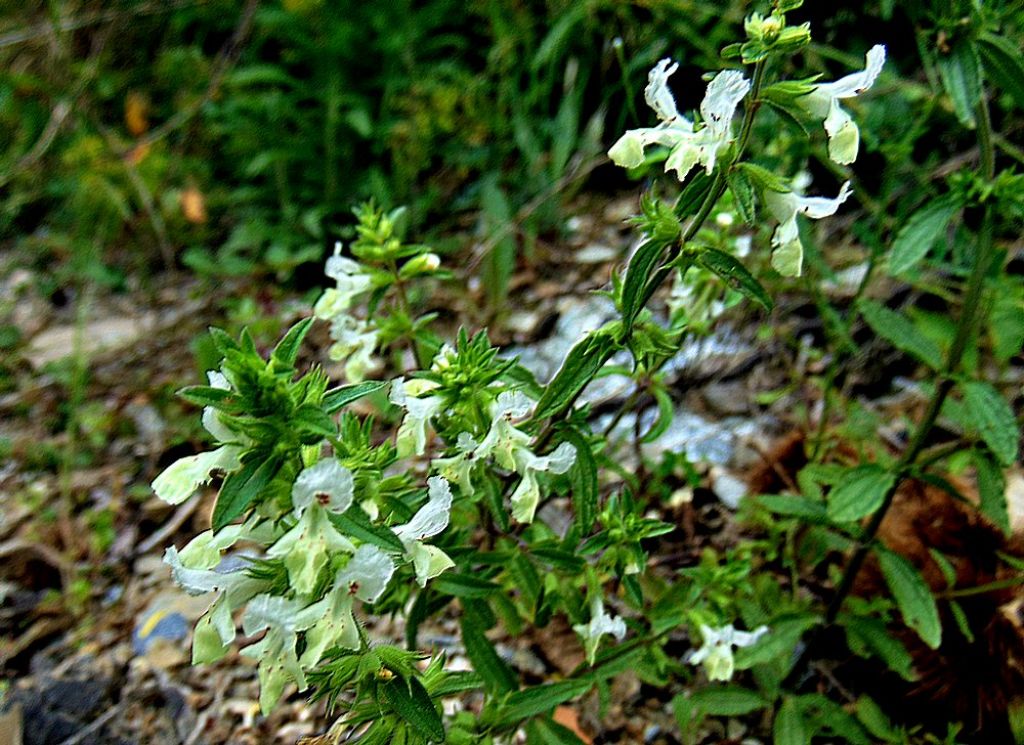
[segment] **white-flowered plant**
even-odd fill
[[[610,635],[620,641],[626,636],[627,629],[623,618],[613,616],[606,611],[601,596],[595,596],[591,603],[591,616],[588,623],[574,625],[573,630],[581,637],[588,662],[592,665],[594,663],[601,639],[604,635]]]
[[[702,664],[710,681],[730,681],[734,673],[734,649],[752,646],[769,631],[768,626],[761,626],[749,632],[738,631],[731,624],[723,627],[715,628],[704,625],[700,626],[703,642],[702,646],[688,655],[687,662],[694,665]]]
[[[440,475],[428,478],[428,501],[422,506],[408,523],[393,527],[394,532],[402,542],[415,569],[417,583],[424,588],[428,580],[437,576],[447,569],[454,567],[454,563],[441,548],[424,543],[425,539],[440,534],[448,525],[453,498],[449,482]]]
[[[840,101],[858,96],[872,86],[883,68],[886,55],[885,46],[875,45],[867,52],[864,70],[849,75],[830,83],[819,83],[812,86],[812,91],[797,99],[798,104],[810,115],[822,120],[827,135],[829,157],[838,164],[847,165],[855,161],[858,155],[860,136],[858,127],[851,116],[840,106]]]
[[[797,216],[802,214],[814,220],[834,215],[852,193],[849,181],[843,183],[837,196],[833,199],[821,197],[805,197],[795,192],[778,192],[768,189],[763,193],[767,208],[779,223],[772,237],[772,265],[781,275],[794,277],[802,275],[803,246],[799,236]]]
[[[196,626],[192,651],[196,663],[221,659],[236,640],[238,622],[248,639],[240,652],[257,660],[261,708],[268,712],[292,685],[343,709],[361,736],[372,742],[499,742],[523,730],[530,741],[561,735],[548,718],[563,692],[605,687],[616,669],[635,668],[651,679],[679,676],[682,667],[663,645],[687,626],[698,626],[704,643],[685,657],[712,681],[731,681],[736,671],[735,650],[753,645],[770,632],[768,624],[749,631],[701,624],[709,618],[749,618],[756,607],[768,622],[819,623],[795,593],[779,608],[752,604],[754,582],[744,557],[702,551],[699,566],[659,564],[647,553],[676,528],[651,501],[655,490],[685,477],[691,493],[701,472],[683,454],[654,471],[640,443],[653,443],[673,424],[680,398],[668,367],[686,334],[706,332],[724,310],[749,298],[770,309],[771,298],[745,263],[760,271],[757,244],[771,242],[771,265],[783,276],[800,276],[804,259],[797,219],[833,216],[852,193],[847,181],[834,199],[802,196],[809,186],[755,162],[746,150],[764,137],[754,118],[769,104],[823,121],[831,159],[844,166],[857,156],[860,132],[840,103],[871,87],[884,61],[884,48],[870,50],[865,70],[832,83],[771,86],[781,59],[809,43],[809,27],[786,24],[785,16],[800,0],[777,0],[768,15],[750,15],[746,41],[722,50],[739,68],[710,73],[696,120],[681,115],[668,83],[680,65],[664,58],[650,71],[643,97],[658,118],[656,126],[626,131],[607,152],[615,165],[639,169],[654,146],[662,147],[676,203],[645,195],[637,220],[644,237],[608,293],[619,315],[578,340],[550,381],[543,382],[491,344],[484,331],[446,342],[428,328],[423,278],[441,276],[438,256],[401,238],[404,215],[367,206],[358,209],[357,239],[328,258],[326,273],[334,284],[316,302],[312,315],[330,325],[329,359],[343,364],[345,384],[330,387],[331,366],[300,375],[295,364],[311,318],[294,326],[265,359],[252,337],[212,333],[224,360],[207,385],[185,390],[189,400],[203,407],[203,425],[218,447],[174,463],[152,483],[159,497],[177,504],[221,478],[211,529],[164,556],[175,580],[190,594],[208,594],[211,604]],[[572,623],[587,662],[539,699],[491,644],[497,624],[512,632],[554,619]],[[649,412],[624,408],[611,416],[610,433],[631,413],[635,448],[628,453],[593,424],[607,412],[578,402],[589,384],[606,373],[629,377],[636,386],[629,402],[653,402]],[[473,671],[447,680],[441,653],[427,666],[415,650],[434,613],[458,624]],[[410,652],[370,639],[382,629],[363,626],[366,613],[397,618]],[[472,688],[481,692],[481,709],[461,718],[446,716],[441,697]],[[625,642],[604,658],[598,653],[613,640]]]
[[[643,164],[646,148],[655,144],[670,148],[664,167],[666,171],[674,171],[681,182],[697,164],[702,165],[709,174],[713,171],[720,154],[732,141],[732,122],[737,106],[750,89],[750,83],[738,71],[725,71],[716,75],[709,84],[700,107],[703,126],[697,126],[678,111],[674,97],[668,86],[668,79],[678,68],[678,64],[669,59],[663,59],[651,70],[645,92],[645,100],[657,115],[661,123],[655,127],[629,130],[613,145],[608,154],[612,161],[621,167],[634,168]]]
[[[221,413],[209,406],[203,408],[202,421],[204,427],[219,445],[216,449],[180,458],[162,472],[152,484],[152,488],[159,498],[170,504],[178,504],[184,502],[215,475],[233,472],[240,468],[240,457],[248,443],[248,438],[232,430],[224,423]],[[229,387],[226,377],[218,371],[208,371],[207,375],[210,387],[226,391]]]

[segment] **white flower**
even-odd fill
[[[803,247],[800,241],[796,217],[799,213],[813,219],[817,219],[833,215],[852,193],[849,182],[844,182],[836,198],[832,199],[820,197],[805,197],[793,192],[781,193],[766,189],[764,193],[766,206],[779,223],[772,237],[773,252],[771,260],[772,266],[784,276],[800,276],[802,269]]]
[[[477,463],[475,451],[479,445],[468,432],[461,432],[457,438],[455,454],[449,457],[432,459],[431,470],[435,471],[449,482],[458,485],[465,496],[472,496],[475,491],[472,482],[472,472]]]
[[[345,369],[346,378],[351,382],[360,382],[365,379],[367,373],[378,366],[372,356],[378,344],[378,330],[367,321],[358,319],[344,312],[332,317],[331,322],[330,335],[334,342],[328,352],[331,359],[337,361],[346,360]]]
[[[392,528],[401,541],[413,563],[418,584],[423,588],[427,581],[453,566],[454,562],[439,548],[424,543],[425,539],[436,535],[443,531],[448,525],[453,497],[449,484],[446,479],[438,476],[428,478],[428,500],[417,512],[409,522]]]
[[[326,650],[335,646],[356,650],[359,646],[359,634],[352,610],[355,598],[368,602],[375,602],[386,588],[395,570],[395,566],[390,557],[378,548],[368,544],[360,547],[336,577],[332,589],[317,605],[321,616],[308,630],[305,637],[306,647],[300,659],[300,664],[307,669],[316,665]]]
[[[235,433],[224,424],[218,411],[211,407],[205,407],[202,416],[202,424],[218,443],[227,443],[216,449],[181,458],[169,466],[152,482],[151,487],[160,499],[171,504],[178,504],[186,500],[217,473],[226,474],[241,468],[240,457],[249,440],[243,435]],[[230,386],[224,375],[216,371],[208,371],[207,375],[210,387],[227,390]]]
[[[531,523],[540,500],[540,489],[537,476],[543,472],[554,474],[565,474],[572,466],[577,455],[574,446],[564,441],[547,456],[537,456],[524,447],[515,452],[517,471],[522,477],[520,482],[510,499],[512,507],[512,517],[522,523]]]
[[[854,97],[870,88],[878,76],[885,62],[886,51],[884,45],[875,45],[868,51],[864,70],[844,77],[834,82],[814,85],[812,91],[797,101],[810,115],[823,119],[828,141],[829,157],[838,164],[850,164],[856,159],[859,147],[859,129],[850,116],[839,104],[840,100]]]
[[[306,688],[306,679],[296,651],[298,633],[310,628],[323,616],[323,602],[307,606],[297,601],[263,593],[250,601],[243,616],[243,630],[247,636],[252,636],[266,629],[266,633],[260,641],[244,648],[241,653],[259,660],[260,706],[264,714],[268,713],[280,697],[285,685],[290,681],[294,681],[300,690]]]
[[[318,318],[330,320],[346,313],[358,296],[371,290],[373,283],[372,278],[358,262],[340,255],[341,243],[335,243],[334,255],[326,261],[325,274],[336,281],[336,287],[327,289],[314,306],[314,315]]]
[[[392,383],[389,399],[392,403],[406,410],[406,414],[396,436],[396,444],[399,457],[405,457],[411,454],[421,455],[426,451],[427,427],[430,419],[440,413],[443,405],[443,399],[438,396],[425,396],[421,395],[437,387],[436,383],[420,379],[406,380],[397,377]]]
[[[266,589],[266,582],[249,576],[244,568],[221,572],[214,569],[220,560],[220,550],[229,547],[240,537],[242,526],[234,525],[223,529],[216,536],[209,531],[198,536],[179,553],[173,546],[166,549],[164,560],[170,567],[175,580],[188,594],[199,595],[211,592],[220,592],[197,623],[193,637],[193,664],[213,662],[223,657],[236,634],[232,611]]]
[[[332,457],[327,457],[306,468],[298,475],[292,489],[292,500],[296,515],[301,516],[309,506],[315,502],[328,511],[342,514],[352,505],[354,483],[352,473]]]
[[[714,168],[719,152],[731,142],[731,122],[737,106],[749,90],[751,84],[738,71],[724,71],[715,76],[708,86],[700,108],[704,126],[699,129],[678,112],[675,101],[666,81],[678,68],[678,64],[663,58],[650,73],[648,85],[645,89],[645,99],[661,121],[658,126],[627,131],[609,150],[608,155],[619,166],[630,168],[639,166],[643,162],[646,146],[657,144],[671,148],[665,166],[666,171],[674,170],[681,182],[693,167],[701,163],[709,174]]]
[[[601,637],[606,634],[610,634],[620,641],[624,638],[627,630],[623,618],[613,617],[605,611],[602,599],[596,596],[591,602],[591,617],[589,623],[573,625],[573,630],[582,638],[589,665],[593,665],[595,660]]]
[[[703,664],[709,679],[713,681],[727,681],[731,679],[734,671],[733,648],[750,647],[769,631],[767,626],[761,626],[751,632],[738,631],[731,625],[718,628],[712,628],[702,624],[700,628],[704,642],[702,647],[688,655],[686,661],[692,664]]]

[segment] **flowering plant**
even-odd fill
[[[744,702],[773,711],[776,731],[838,733],[867,742],[866,727],[843,710],[786,687],[803,658],[805,632],[844,623],[854,653],[867,649],[865,630],[880,622],[868,612],[839,613],[866,550],[877,550],[899,611],[928,644],[937,645],[934,600],[912,566],[873,544],[856,521],[883,513],[919,453],[890,470],[879,464],[801,474],[806,493],[763,503],[763,507],[823,528],[834,547],[859,543],[830,608],[822,609],[796,591],[785,597],[755,576],[752,547],[723,556],[706,551],[699,564],[665,577],[648,570],[648,547],[675,526],[650,515],[640,479],[628,475],[609,489],[621,455],[612,432],[635,395],[602,433],[580,397],[591,382],[622,359],[639,388],[658,401],[658,421],[635,439],[653,439],[670,424],[674,409],[661,372],[687,333],[697,332],[744,298],[770,310],[773,302],[761,279],[800,276],[805,268],[800,216],[818,220],[834,215],[855,192],[845,179],[834,198],[803,196],[796,175],[777,175],[751,155],[755,119],[765,103],[823,124],[827,157],[843,167],[859,153],[859,129],[841,103],[868,90],[881,73],[886,51],[879,45],[868,51],[865,69],[833,82],[769,80],[781,61],[810,43],[809,27],[786,22],[799,1],[779,0],[768,17],[752,14],[745,23],[746,41],[724,48],[723,57],[748,67],[711,74],[696,120],[682,115],[668,83],[679,64],[664,58],[651,70],[644,97],[659,123],[623,133],[607,153],[614,164],[635,170],[662,159],[681,189],[673,205],[647,194],[635,221],[643,238],[624,271],[610,279],[617,317],[577,340],[550,381],[543,382],[491,344],[484,331],[442,342],[430,328],[431,315],[414,316],[416,288],[444,275],[436,255],[400,240],[400,213],[361,207],[357,241],[336,249],[325,270],[334,283],[316,302],[313,317],[330,323],[330,360],[343,363],[347,383],[333,388],[321,368],[298,374],[299,351],[313,318],[295,325],[265,360],[250,337],[211,332],[224,360],[206,385],[183,390],[186,399],[203,406],[203,423],[217,447],[173,463],[152,485],[170,503],[184,500],[216,476],[222,479],[210,530],[165,555],[177,582],[190,593],[210,593],[211,605],[197,626],[192,649],[196,663],[220,659],[236,639],[236,610],[246,636],[263,635],[241,651],[259,660],[262,709],[270,710],[290,685],[347,710],[338,727],[361,728],[366,742],[493,742],[525,727],[531,742],[579,742],[578,737],[550,718],[552,710],[630,668],[660,686],[677,679],[695,685],[693,665],[702,665],[711,693],[682,692],[673,700],[680,723],[730,710],[711,694],[744,692]],[[563,617],[577,636],[584,661],[560,682],[525,686],[486,632],[500,623],[511,633]],[[442,654],[428,657],[371,640],[361,619],[392,613],[402,616],[410,649],[430,616],[455,609],[473,673],[446,671]],[[477,716],[442,716],[441,698],[478,691]],[[765,215],[774,221],[762,235],[728,236],[735,213],[752,227]],[[712,687],[750,669],[758,689]],[[668,286],[668,318],[657,316],[655,298]],[[692,650],[683,657],[666,650],[681,638]],[[950,382],[960,360],[950,356],[944,368]],[[889,317],[864,306],[868,322]],[[966,387],[963,398],[991,396]]]

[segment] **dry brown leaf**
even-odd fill
[[[579,721],[579,716],[574,708],[567,706],[558,706],[555,710],[553,716],[554,721],[570,730],[584,742],[589,745],[593,742],[593,738],[581,729]]]
[[[132,136],[139,137],[149,129],[148,113],[149,107],[149,102],[145,95],[137,92],[131,92],[126,96],[124,118],[126,127]]]
[[[193,224],[204,224],[207,220],[207,213],[205,205],[205,199],[203,194],[196,186],[188,186],[181,193],[180,199],[182,211],[186,219]]]

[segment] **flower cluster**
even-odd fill
[[[314,316],[330,323],[330,334],[334,342],[329,351],[330,358],[336,361],[345,360],[345,373],[348,380],[355,382],[363,380],[368,372],[375,368],[376,364],[372,356],[379,343],[379,331],[372,321],[357,318],[351,311],[354,304],[363,296],[371,291],[375,285],[373,274],[359,262],[341,255],[341,243],[336,243],[334,255],[327,260],[325,274],[336,282],[336,287],[326,289],[314,307]]]
[[[464,431],[456,434],[454,451],[450,456],[433,459],[431,468],[458,486],[465,497],[474,495],[473,471],[480,464],[490,460],[502,468],[517,474],[520,480],[510,499],[513,519],[525,523],[532,523],[541,495],[540,475],[546,473],[557,475],[566,473],[575,461],[576,453],[572,444],[562,443],[548,455],[537,455],[531,448],[532,437],[514,423],[528,418],[534,404],[521,390],[501,390],[488,409],[490,421],[485,434],[479,439],[472,432]],[[426,451],[429,420],[445,413],[446,398],[437,383],[416,378],[408,381],[400,379],[393,382],[390,396],[392,402],[406,411],[398,435],[399,452],[423,455]],[[443,349],[438,358],[446,359],[450,352]]]
[[[678,64],[664,58],[650,72],[644,98],[661,122],[655,127],[629,130],[607,151],[610,159],[621,167],[634,168],[643,164],[647,146],[659,145],[669,148],[664,170],[674,172],[682,182],[696,165],[703,165],[710,175],[733,141],[732,120],[739,104],[750,91],[751,85],[738,71],[719,72],[708,85],[700,107],[702,126],[697,126],[678,111],[674,97],[668,87],[668,79],[678,68]],[[847,165],[855,161],[859,147],[859,131],[851,116],[840,106],[840,101],[855,97],[872,86],[885,62],[885,47],[877,45],[867,52],[865,69],[830,83],[804,85],[795,105],[810,117],[822,120],[828,140],[828,156],[839,165]],[[806,197],[784,187],[782,191],[774,185],[762,189],[762,198],[766,208],[779,223],[772,237],[772,266],[783,276],[799,276],[802,271],[803,253],[796,218],[800,214],[815,219],[833,215],[851,193],[849,182],[845,182],[836,198]]]

